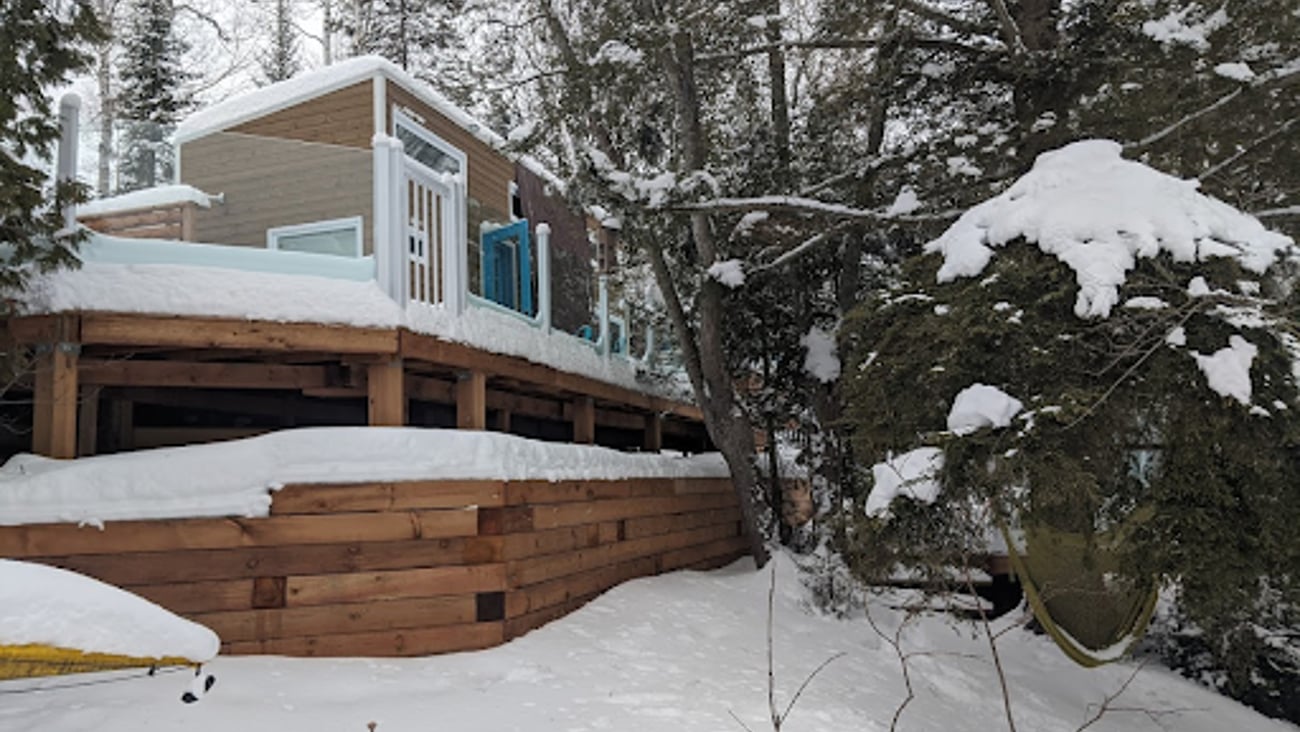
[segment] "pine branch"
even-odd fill
[[[959,32],[975,35],[994,35],[998,29],[984,26],[978,23],[960,18],[944,10],[930,6],[919,0],[898,0],[898,4],[901,9],[913,15],[945,25]]]
[[[1267,134],[1256,139],[1227,159],[1211,167],[1201,174],[1197,179],[1203,181],[1215,175],[1284,133],[1289,132],[1300,120],[1294,117]]]
[[[712,212],[716,213],[761,210],[820,215],[832,218],[843,218],[876,221],[892,221],[910,223],[928,223],[949,221],[960,217],[964,211],[955,209],[926,214],[891,214],[887,211],[864,209],[797,196],[762,196],[746,198],[719,198],[693,203],[686,203],[667,206],[664,210],[687,212]]]

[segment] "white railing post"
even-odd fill
[[[544,333],[549,333],[551,326],[551,289],[550,266],[550,239],[551,229],[548,223],[543,222],[537,224],[535,229],[537,241],[538,277],[537,307],[540,326]]]
[[[395,245],[396,237],[391,227],[394,222],[389,214],[391,209],[390,200],[392,196],[390,166],[391,161],[385,135],[377,134],[372,138],[373,192],[372,225],[373,251],[376,267],[376,279],[381,289],[392,298],[400,303],[400,299],[394,289],[393,274],[395,269],[392,263],[393,258],[400,255]]]
[[[404,220],[405,211],[404,200],[407,195],[405,177],[404,148],[402,142],[398,138],[387,137],[388,177],[387,183],[390,193],[386,213],[391,226],[390,247],[393,254],[390,261],[389,275],[392,286],[391,296],[404,308],[410,298],[409,289],[409,259],[407,235],[408,222]]]
[[[448,175],[445,180],[450,194],[447,200],[444,221],[444,230],[441,234],[443,271],[442,275],[444,306],[451,314],[459,316],[465,308],[468,271],[467,264],[467,254],[463,245],[466,230],[463,191],[464,185],[460,175]]]
[[[60,118],[61,134],[58,152],[57,178],[59,183],[76,181],[79,128],[79,118],[81,103],[80,97],[74,93],[67,93],[60,100]],[[70,203],[63,209],[64,227],[70,230],[76,225],[75,204]]]
[[[599,328],[598,349],[602,356],[608,357],[611,351],[608,293],[608,278],[607,274],[600,274],[598,282],[598,308]]]

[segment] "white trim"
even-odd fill
[[[394,108],[391,135],[396,138],[399,124],[415,135],[457,161],[460,169],[455,174],[468,176],[468,160],[466,154],[461,150],[425,127],[399,108]],[[420,163],[408,152],[406,156],[415,162]],[[442,174],[446,171],[440,171],[434,174]]]
[[[515,215],[514,206],[514,199],[520,198],[520,208],[521,214],[523,208],[518,183],[513,180],[508,181],[507,194],[506,210],[511,222],[521,220],[525,217]]]
[[[299,224],[274,227],[267,229],[267,248],[273,250],[279,250],[278,238],[285,236],[294,236],[350,228],[356,234],[356,248],[353,256],[359,258],[363,255],[363,218],[359,216],[318,221]]]
[[[373,77],[373,89],[372,93],[373,107],[372,134],[384,134],[387,126],[386,119],[387,115],[386,78],[381,74],[376,72]]]

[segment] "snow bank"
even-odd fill
[[[1195,352],[1191,354],[1206,377],[1209,387],[1221,396],[1234,398],[1243,405],[1251,405],[1252,385],[1250,377],[1250,369],[1258,350],[1256,346],[1237,334],[1229,337],[1229,346],[1207,356]]]
[[[91,578],[67,571],[35,564],[0,559],[0,645],[40,644],[88,652],[147,658],[181,657],[197,663],[208,662],[219,652],[219,638],[211,630],[180,617],[144,599]]]
[[[980,275],[994,254],[994,249],[1022,237],[1052,255],[1074,269],[1080,287],[1074,312],[1081,318],[1106,317],[1119,301],[1118,291],[1139,257],[1153,257],[1165,251],[1178,261],[1193,262],[1215,257],[1233,257],[1252,272],[1262,273],[1292,241],[1289,237],[1268,230],[1256,219],[1197,191],[1197,182],[1180,180],[1121,157],[1121,145],[1110,141],[1089,139],[1039,156],[1032,170],[999,195],[967,211],[942,236],[926,245],[926,252],[942,254],[944,261],[937,276],[940,283]]]
[[[214,197],[189,185],[177,184],[150,188],[116,196],[94,200],[77,206],[75,214],[79,217],[92,217],[135,210],[164,207],[187,203],[193,203],[204,208],[209,208]]]
[[[948,430],[958,435],[971,434],[985,427],[1003,428],[1009,426],[1013,418],[1022,410],[1023,406],[1021,402],[995,387],[976,383],[958,393],[953,402],[947,420]]]
[[[270,492],[286,484],[441,479],[561,480],[643,478],[726,477],[730,474],[719,454],[687,457],[626,453],[599,447],[541,442],[499,433],[415,428],[327,427],[286,430],[242,440],[206,445],[159,449],[67,460],[53,460],[23,453],[0,466],[0,525],[55,522],[97,523],[114,520],[212,516],[266,516],[272,503]]]
[[[865,512],[870,516],[877,516],[886,513],[894,498],[901,495],[929,504],[935,500],[941,491],[938,475],[943,466],[943,451],[938,447],[922,447],[899,455],[891,456],[884,462],[872,466],[873,486],[866,503]]]

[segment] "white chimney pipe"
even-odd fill
[[[59,114],[61,134],[58,151],[57,181],[60,183],[76,181],[79,132],[79,119],[81,103],[80,97],[74,93],[68,93],[63,96],[60,102],[60,110]],[[70,229],[75,226],[75,204],[69,203],[64,209],[64,227]]]

